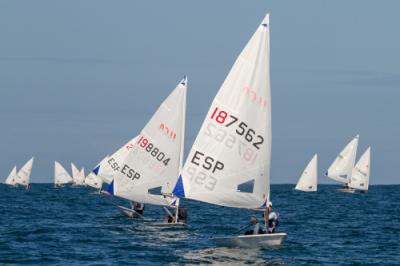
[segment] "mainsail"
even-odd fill
[[[317,169],[317,155],[316,153],[305,169],[298,182],[295,188],[297,190],[305,191],[306,192],[310,192],[317,191],[317,174],[318,176]]]
[[[10,185],[14,185],[12,186],[16,185],[17,173],[17,169],[15,165],[14,167],[8,176],[5,181],[5,184]]]
[[[368,147],[355,166],[352,171],[349,187],[356,189],[363,190],[368,190],[369,183],[370,169],[370,147]]]
[[[359,135],[355,135],[357,136],[349,143],[347,145],[340,153],[335,160],[331,165],[326,173],[328,177],[339,182],[345,183],[349,183],[352,172],[355,162],[358,144],[359,139]]]
[[[18,171],[16,180],[16,184],[18,184],[29,187],[28,186],[30,182],[30,177],[34,159],[33,157]]]
[[[136,202],[160,205],[170,205],[173,200],[161,194],[171,194],[180,171],[182,163],[186,106],[186,97],[187,81],[185,77],[161,105],[140,133],[137,138],[136,142],[128,147],[129,153],[123,162],[115,173],[113,185],[113,191],[114,195]]]
[[[268,13],[237,59],[213,101],[187,159],[173,192],[177,196],[229,207],[248,208],[256,208],[265,207],[265,203],[269,200],[269,187],[271,152],[271,107],[270,84],[270,45],[269,34],[270,28]]]
[[[73,181],[72,177],[69,174],[63,166],[57,161],[55,161],[54,176],[54,182],[55,186],[59,186],[65,184],[72,183]]]

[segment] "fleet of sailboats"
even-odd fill
[[[17,172],[17,168],[15,165],[14,167],[6,179],[4,183],[8,185],[15,186],[23,186],[27,188],[25,189],[29,189],[30,183],[30,177],[34,160],[33,156],[29,161],[25,163],[21,169]]]
[[[85,177],[83,167],[80,171],[72,162],[71,164],[72,176],[73,179],[72,186],[78,187],[76,186],[84,186]]]
[[[108,185],[105,193],[127,200],[131,205],[131,209],[118,205],[118,209],[128,217],[142,217],[142,213],[138,213],[134,207],[150,204],[164,207],[170,218],[170,224],[185,225],[186,219],[180,219],[180,199],[188,199],[226,207],[237,208],[263,212],[266,227],[268,222],[268,204],[271,198],[270,185],[271,152],[272,138],[270,66],[270,20],[267,14],[238,57],[212,102],[184,165],[183,160],[184,155],[187,78],[183,78],[159,107],[141,131],[113,154],[106,156],[85,178],[84,167],[80,170],[71,162],[72,177],[68,172],[57,160],[54,164],[54,187],[60,187],[70,184],[74,186],[89,186],[101,192],[104,183]],[[327,170],[326,176],[345,185],[340,191],[346,192],[367,191],[369,186],[371,155],[371,147],[367,148],[356,164],[359,135],[356,135],[342,150]],[[218,236],[211,239],[216,245],[242,247],[261,247],[279,245],[285,240],[286,233],[274,233],[247,235]],[[316,192],[318,185],[318,157],[316,153],[304,170],[297,183],[295,190],[307,192]],[[18,171],[15,165],[5,180],[6,185],[29,187],[33,157]]]
[[[359,161],[355,165],[356,158],[359,139],[359,135],[356,135],[345,147],[336,158],[329,168],[325,175],[334,180],[340,182],[344,184],[343,188],[339,189],[339,191],[344,192],[348,192],[352,193],[357,190],[368,191],[369,178],[370,156],[370,148],[368,148]]]

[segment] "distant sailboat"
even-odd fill
[[[71,164],[72,174],[73,182],[73,186],[83,186],[84,184],[85,176],[83,171],[83,167],[80,172],[77,167],[72,163]]]
[[[57,161],[55,161],[54,174],[54,186],[56,187],[60,187],[66,184],[72,183],[73,181],[73,179],[62,165]]]
[[[30,177],[33,164],[34,160],[33,156],[22,168],[18,171],[16,179],[16,184],[21,185],[26,187],[26,189],[29,189],[30,185]]]
[[[4,183],[8,185],[15,186],[16,186],[17,174],[17,169],[15,165],[14,167],[11,171],[7,178],[6,178]]]
[[[268,215],[266,206],[270,196],[271,129],[270,68],[269,17],[268,13],[250,40],[237,59],[213,101],[189,154],[173,192],[176,196],[223,206],[229,207],[259,210],[265,212],[266,222]],[[260,247],[281,244],[286,235],[285,233],[216,237],[211,240],[219,246]]]
[[[86,176],[85,180],[85,184],[96,189],[100,190],[102,188],[103,180],[98,176],[95,173],[91,172]]]
[[[351,180],[350,184],[349,182],[349,187],[355,189],[362,191],[368,191],[369,184],[370,170],[370,147],[368,147],[355,166],[352,171]]]
[[[91,171],[95,174],[100,177],[103,181],[103,183],[110,184],[112,183],[115,173],[115,172],[119,170],[119,166],[121,165],[128,154],[130,149],[127,148],[133,146],[136,142],[137,141],[137,137],[136,136],[130,140],[120,148],[114,153],[112,155],[108,155]]]
[[[352,139],[340,153],[335,160],[331,165],[325,175],[334,180],[339,182],[344,183],[344,187],[339,191],[346,192],[354,192],[355,189],[349,188],[348,184],[352,181],[350,180],[355,163],[357,150],[359,139],[359,135],[356,135],[356,137]]]
[[[172,207],[176,209],[175,217],[170,217],[177,222],[179,206],[179,199],[174,199],[163,195],[171,195],[175,183],[180,172],[183,160],[184,132],[185,124],[187,79],[185,77],[161,105],[153,116],[140,133],[134,144],[125,147],[129,151],[122,164],[115,166],[119,169],[114,174],[114,179],[111,190],[112,194],[137,203],[149,204]]]
[[[318,158],[317,160],[317,155],[316,153],[305,169],[298,182],[295,188],[297,190],[303,191],[306,192],[313,192],[317,191],[317,177],[318,173],[317,168],[317,164]]]

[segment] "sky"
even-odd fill
[[[340,151],[356,134],[360,134],[358,158],[370,144],[372,150],[371,161],[371,184],[400,184],[400,177],[397,171],[400,129],[399,109],[400,89],[400,66],[399,1],[325,0],[306,1],[176,1],[92,0],[44,1],[0,0],[0,150],[2,154],[0,162],[0,179],[6,177],[14,165],[21,167],[31,156],[35,157],[31,180],[35,182],[53,182],[55,160],[59,160],[68,170],[70,162],[90,170],[107,154],[112,153],[139,132],[158,107],[184,75],[188,76],[187,122],[185,150],[187,154],[213,99],[235,60],[265,15],[270,12],[271,46],[271,72],[273,135],[271,183],[295,183],[314,153],[319,154],[319,183],[333,183],[322,175]]]

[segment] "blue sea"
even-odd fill
[[[0,264],[23,265],[178,265],[186,264],[245,265],[400,265],[400,186],[372,186],[367,194],[350,194],[337,192],[338,185],[320,185],[318,193],[305,193],[294,191],[292,185],[271,185],[271,197],[275,210],[281,214],[279,230],[285,232],[289,235],[281,247],[265,249],[251,249],[217,248],[208,239],[213,236],[230,234],[247,224],[251,211],[227,208],[191,201],[182,200],[189,213],[189,226],[185,228],[168,228],[156,226],[164,215],[162,208],[154,206],[146,206],[145,214],[148,218],[144,223],[122,217],[110,201],[110,197],[101,196],[89,188],[76,188],[68,187],[56,189],[50,184],[33,184],[30,191],[0,185]],[[114,199],[114,202],[128,205],[123,201]]]

